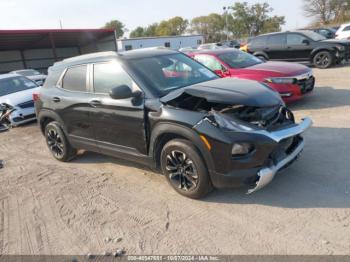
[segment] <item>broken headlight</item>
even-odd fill
[[[234,157],[238,157],[246,155],[252,152],[254,147],[251,144],[247,143],[234,143],[232,149],[232,156]]]

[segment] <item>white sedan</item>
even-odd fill
[[[10,72],[12,74],[16,74],[24,76],[35,82],[40,86],[43,85],[47,77],[47,75],[45,75],[36,70],[32,69],[24,69],[22,70],[18,70]]]
[[[35,120],[36,116],[34,108],[33,93],[37,92],[40,87],[33,81],[23,76],[14,74],[5,74],[0,76],[0,104],[3,103],[7,104],[15,108],[15,110],[10,116],[11,125],[16,126]]]

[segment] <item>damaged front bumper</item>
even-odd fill
[[[303,150],[304,146],[304,141],[300,138],[297,145],[294,147],[293,151],[280,160],[276,163],[270,166],[261,169],[258,173],[258,179],[256,185],[253,189],[248,190],[248,194],[253,193],[261,189],[270,183],[273,179],[278,171],[282,169],[287,166],[295,160],[296,160]],[[277,142],[279,142],[285,139],[299,135],[307,130],[312,124],[312,119],[306,118],[299,124],[293,127],[279,131],[269,133],[265,131],[267,136],[271,138]]]

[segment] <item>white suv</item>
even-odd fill
[[[344,24],[340,26],[340,27],[336,33],[336,39],[342,40],[343,39],[350,40],[350,23],[346,24]]]

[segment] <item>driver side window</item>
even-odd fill
[[[303,45],[303,41],[308,39],[303,36],[298,34],[288,34],[287,37],[287,45]]]
[[[93,65],[93,85],[95,93],[108,94],[112,88],[123,85],[128,85],[133,91],[136,85],[132,79],[125,71],[118,62],[114,61],[113,62],[103,63],[98,63]]]
[[[207,67],[213,71],[220,71],[224,69],[220,62],[212,56],[206,55],[197,55],[196,57],[195,55],[195,60],[196,60]]]

